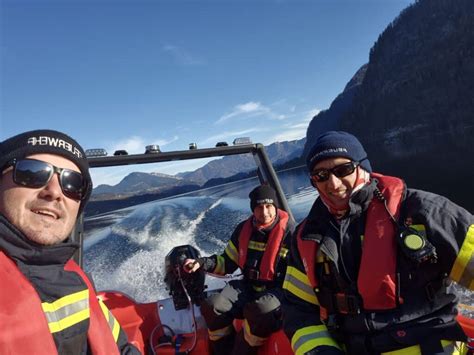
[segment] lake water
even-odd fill
[[[248,194],[258,184],[258,180],[254,178],[227,184],[119,210],[89,218],[85,222],[84,267],[93,277],[98,290],[121,290],[140,302],[149,302],[168,297],[164,281],[164,260],[167,253],[175,246],[190,244],[199,250],[201,257],[222,252],[236,225],[251,214]],[[308,177],[305,169],[300,168],[279,172],[278,176],[292,212],[297,222],[301,221],[307,214],[317,195],[315,189],[310,186]],[[223,285],[223,280],[207,276],[207,283],[211,289]],[[470,292],[462,290],[464,304],[474,304],[474,299]]]

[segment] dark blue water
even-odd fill
[[[202,256],[222,252],[236,225],[251,214],[248,194],[258,183],[257,179],[248,179],[166,199],[156,201],[116,211],[86,220],[84,263],[85,269],[92,274],[98,290],[119,290],[128,294],[140,302],[148,302],[168,297],[168,292],[165,287],[163,270],[165,256],[175,246],[189,244],[197,248]],[[279,173],[279,179],[293,214],[297,222],[301,221],[308,212],[317,195],[316,191],[311,187],[305,169],[294,169]],[[209,276],[207,282],[210,288],[220,287],[224,281]],[[463,291],[463,303],[474,304],[474,299],[469,291]]]

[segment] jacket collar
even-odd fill
[[[30,265],[42,265],[65,264],[73,255],[79,247],[79,243],[70,242],[68,238],[65,242],[59,244],[48,246],[41,245],[30,240],[20,231],[14,226],[0,213],[0,249],[4,251],[11,258],[22,263]]]
[[[313,204],[308,216],[305,228],[305,239],[314,240],[320,243],[323,237],[322,235],[310,231],[318,231],[323,232],[327,229],[329,225],[328,221],[338,224],[347,223],[360,216],[366,211],[371,201],[378,182],[376,179],[371,179],[371,181],[351,196],[349,203],[349,210],[346,215],[346,216],[339,220],[336,220],[331,214],[320,198],[318,197]]]

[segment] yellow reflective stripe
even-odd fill
[[[51,303],[45,302],[42,303],[42,307],[51,333],[59,332],[89,318],[90,314],[89,303],[89,291],[87,289],[63,297]]]
[[[301,355],[319,346],[324,346],[322,345],[337,347],[335,348],[341,349],[335,340],[332,338],[325,325],[320,325],[316,326],[310,326],[302,328],[295,332],[292,338],[291,343],[292,348],[296,355]]]
[[[53,333],[59,332],[76,324],[80,322],[89,318],[90,316],[90,312],[89,308],[84,310],[83,310],[76,313],[68,317],[67,317],[55,322],[49,322],[48,324],[50,332]]]
[[[85,299],[88,299],[89,295],[89,293],[88,289],[84,289],[86,290],[81,291],[68,295],[65,296],[51,303],[46,302],[42,303],[42,308],[44,312],[54,312],[61,308],[72,304]]]
[[[216,341],[232,333],[233,329],[233,325],[231,325],[216,330],[212,330],[208,329],[209,339],[213,341]]]
[[[235,246],[232,241],[229,241],[225,250],[225,254],[235,263],[238,264],[238,252]]]
[[[247,320],[246,318],[244,321],[244,338],[250,346],[255,347],[263,345],[267,338],[258,337],[258,336],[252,334]]]
[[[285,258],[286,258],[287,255],[289,251],[289,249],[283,247],[281,248],[279,253],[280,257]]]
[[[104,315],[108,323],[109,327],[110,328],[115,342],[117,342],[118,336],[119,338],[120,329],[120,325],[111,312],[103,302],[101,299],[98,299],[99,304]]]
[[[307,276],[303,273],[294,267],[288,266],[286,272],[285,279],[283,284],[283,288],[300,298],[306,301],[315,305],[319,305],[319,303]]]
[[[419,345],[416,345],[412,346],[393,351],[380,353],[382,354],[380,355],[422,355],[421,349]],[[457,352],[452,353],[455,349],[455,342],[446,340],[441,340],[441,343],[444,350],[444,354],[448,355],[448,354],[452,355],[456,354],[460,354]]]
[[[426,227],[422,224],[417,224],[419,225],[410,225],[409,227],[419,232],[424,232],[426,231]]]
[[[248,248],[254,250],[261,251],[265,251],[266,245],[266,243],[254,241],[249,241],[249,243]]]
[[[217,257],[217,264],[215,268],[212,273],[214,273],[218,275],[224,275],[225,273],[225,260],[223,256],[219,255]]]
[[[474,225],[471,225],[468,230],[464,241],[456,259],[450,274],[450,278],[458,283],[463,286],[471,290],[474,290]]]

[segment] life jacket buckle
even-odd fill
[[[359,303],[356,296],[343,293],[336,293],[335,296],[335,300],[337,311],[342,314],[359,314],[360,312]]]

